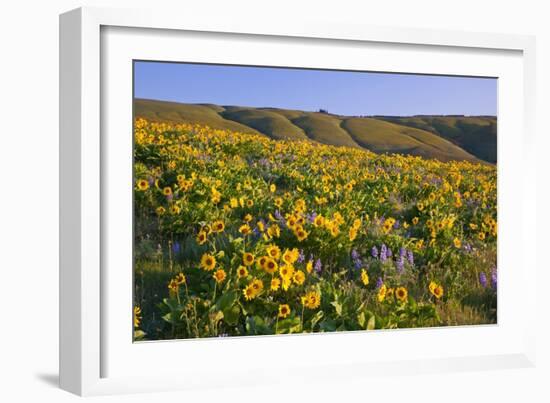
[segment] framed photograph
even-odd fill
[[[533,289],[525,285],[537,273],[528,240],[528,223],[534,220],[529,191],[533,169],[530,153],[534,95],[534,39],[526,36],[354,26],[309,22],[299,25],[244,21],[182,20],[164,12],[86,8],[64,13],[60,19],[60,184],[60,383],[65,390],[85,395],[281,382],[291,376],[306,381],[349,376],[520,367],[534,364]]]

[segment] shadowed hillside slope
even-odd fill
[[[369,118],[351,118],[344,121],[342,126],[351,134],[355,141],[363,147],[371,150],[377,153],[401,153],[421,156],[425,158],[436,158],[444,161],[455,160],[467,160],[474,161],[476,158],[459,147],[444,139],[429,132],[380,120]]]
[[[493,163],[497,163],[497,121],[496,117],[486,116],[475,117],[441,116],[417,116],[413,117],[378,117],[397,124],[418,128],[438,135],[450,141],[480,159]]]
[[[209,126],[213,128],[252,133],[260,133],[277,140],[311,140],[324,144],[362,148],[378,153],[398,153],[438,159],[442,161],[459,160],[496,162],[496,118],[486,117],[459,117],[437,116],[403,117],[348,117],[325,113],[271,108],[260,108],[206,104],[190,104],[140,99],[135,99],[134,104],[134,115],[154,121],[164,121],[172,123],[195,123]]]
[[[303,130],[293,124],[285,117],[269,110],[246,108],[227,108],[229,109],[219,114],[225,118],[253,128],[258,131],[275,139],[306,140],[307,138]]]

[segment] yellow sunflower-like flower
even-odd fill
[[[170,295],[173,296],[178,293],[179,287],[179,285],[175,279],[171,279],[169,283],[168,282],[168,287]]]
[[[180,273],[176,275],[174,279],[175,279],[176,283],[179,285],[186,283],[186,276],[182,273]]]
[[[305,281],[306,277],[303,271],[299,270],[297,270],[292,277],[293,282],[298,285],[302,285]]]
[[[212,223],[212,231],[215,232],[219,233],[224,231],[225,227],[224,221],[218,220]]]
[[[429,288],[430,293],[438,299],[439,299],[443,296],[444,292],[443,286],[440,285],[433,281],[431,281],[428,288]]]
[[[272,291],[276,291],[280,288],[281,282],[281,280],[277,278],[273,278],[271,281],[270,288]]]
[[[280,236],[280,227],[276,224],[272,224],[268,229],[268,234],[270,237],[274,237],[279,238]]]
[[[164,187],[162,191],[163,195],[168,196],[172,195],[172,189],[169,187]]]
[[[382,284],[379,289],[377,294],[377,298],[379,302],[383,302],[386,296],[387,290],[387,288],[385,284]]]
[[[237,269],[237,274],[238,278],[243,278],[248,276],[248,269],[244,266],[239,266]]]
[[[306,239],[307,239],[308,235],[308,234],[300,225],[299,227],[295,229],[295,236],[296,236],[298,241],[301,242]]]
[[[279,268],[279,272],[280,276],[284,279],[291,279],[293,275],[295,270],[293,266],[291,265],[284,265]]]
[[[307,293],[301,298],[301,299],[304,306],[309,309],[315,309],[319,307],[320,305],[321,300],[321,296],[319,292],[317,291],[311,291]]]
[[[200,245],[204,244],[207,240],[207,233],[204,231],[200,231],[197,236],[196,239],[197,243]]]
[[[137,181],[137,186],[138,190],[142,191],[146,191],[149,187],[149,183],[148,181],[144,179],[141,179]]]
[[[254,262],[255,258],[253,254],[247,252],[243,254],[243,264],[246,266],[251,266]]]
[[[311,274],[313,270],[313,261],[311,260],[309,260],[306,265],[306,272],[309,274]]]
[[[286,249],[284,253],[283,254],[282,259],[286,264],[291,265],[296,262],[299,257],[299,253],[298,249],[294,248],[292,249]]]
[[[255,278],[250,284],[254,290],[256,294],[257,295],[263,291],[264,285],[262,280],[261,279]]]
[[[255,292],[255,291],[251,284],[249,284],[244,288],[243,293],[244,296],[247,301],[254,299],[257,295]]]
[[[218,269],[213,275],[213,277],[218,284],[224,281],[226,277],[226,272],[222,269]]]
[[[138,306],[134,306],[133,312],[134,316],[134,328],[138,328],[140,324],[141,318],[141,308]]]
[[[369,277],[367,271],[364,269],[362,269],[361,272],[361,281],[365,287],[366,286],[369,284]]]
[[[276,189],[276,185],[275,184],[271,184],[269,187],[269,189],[271,193],[275,193]]]
[[[433,295],[433,290],[437,287],[437,283],[433,281],[432,280],[429,284],[428,288],[431,294],[432,293]]]
[[[200,267],[207,271],[211,271],[215,268],[216,264],[216,260],[215,257],[207,253],[201,257]]]
[[[443,296],[444,292],[444,290],[442,286],[441,285],[437,285],[434,290],[433,293],[434,296],[438,299],[439,299]]]
[[[288,304],[281,304],[283,305],[279,305],[278,312],[279,319],[280,318],[285,318],[289,316],[291,312],[291,310]]]
[[[325,220],[323,216],[322,215],[318,215],[314,218],[313,223],[313,225],[316,227],[323,227],[325,224]]]
[[[244,235],[248,235],[252,232],[251,227],[247,224],[245,224],[239,227],[239,232]]]
[[[395,295],[398,300],[402,302],[408,301],[407,300],[408,296],[408,292],[406,288],[404,287],[397,287],[395,291]]]
[[[265,265],[267,261],[269,258],[269,256],[261,256],[260,258],[256,260],[257,266],[261,269],[265,269]]]
[[[462,244],[461,240],[459,238],[455,237],[453,241],[454,246],[457,248],[461,248]]]
[[[266,272],[270,274],[274,274],[277,270],[278,269],[278,265],[276,261],[275,260],[271,258],[267,258],[267,259],[263,267]]]
[[[280,257],[280,249],[277,245],[271,244],[273,245],[269,245],[266,249],[267,255],[272,258],[278,260]]]

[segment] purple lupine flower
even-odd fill
[[[172,248],[173,254],[179,254],[180,250],[181,252],[181,247],[180,243],[176,241],[176,242],[173,243]]]
[[[378,258],[379,252],[378,254],[378,250],[376,246],[373,246],[371,250],[371,256],[374,258]]]
[[[465,243],[463,247],[466,252],[469,253],[472,251],[472,245],[469,243]]]
[[[491,270],[491,284],[492,288],[496,289],[497,287],[497,269],[495,265]]]
[[[412,251],[410,250],[408,250],[407,255],[407,259],[410,265],[414,265],[414,256]]]
[[[172,201],[173,198],[173,194],[172,193],[168,195],[167,194],[166,198],[168,202]]]
[[[322,270],[322,264],[320,259],[318,258],[315,263],[314,268],[315,272],[318,274],[320,274]]]
[[[148,182],[150,186],[153,186],[155,181],[154,177],[150,176],[148,176]]]
[[[396,266],[398,273],[402,273],[404,269],[404,259],[401,255],[397,260],[396,262]]]
[[[353,260],[361,259],[360,258],[360,256],[356,249],[353,249],[351,252],[351,256]]]
[[[301,251],[300,249],[299,254],[297,261],[299,263],[303,263],[305,260],[305,256],[302,249]]]
[[[274,214],[275,218],[279,221],[283,220],[284,218],[279,211],[280,210],[276,210]]]
[[[394,229],[398,229],[400,226],[400,224],[399,220],[396,220],[393,226]]]
[[[308,222],[313,223],[316,217],[317,217],[317,213],[315,212],[313,212],[307,215]]]
[[[385,244],[382,244],[380,250],[380,255],[379,257],[381,261],[385,261],[387,258],[387,248]]]
[[[355,269],[360,269],[363,265],[363,264],[361,259],[355,259],[353,260]]]
[[[485,273],[486,272],[480,272],[479,277],[479,281],[482,287],[485,288],[487,287],[487,277]]]
[[[390,257],[392,257],[392,252],[391,248],[387,248],[386,256],[389,258]]]
[[[383,283],[383,279],[380,277],[379,276],[376,283],[376,287],[378,290],[381,286],[382,288]]]
[[[407,254],[407,250],[403,247],[401,247],[399,251],[399,256],[405,258]]]

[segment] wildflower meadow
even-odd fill
[[[494,324],[497,320],[497,218],[496,165],[457,161],[447,162],[397,154],[375,154],[363,149],[325,145],[311,141],[277,141],[261,135],[214,129],[200,125],[158,123],[139,118],[134,121],[134,340],[147,340],[367,330],[465,325]]]

